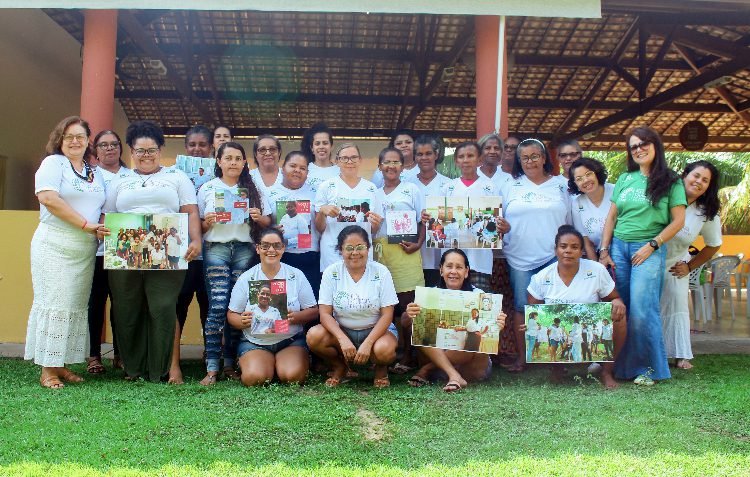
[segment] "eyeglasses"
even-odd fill
[[[576,151],[576,152],[564,153],[560,153],[556,156],[560,159],[563,160],[573,159],[578,157],[581,156],[581,153]]]
[[[381,164],[381,166],[395,166],[402,165],[401,161],[383,161]]]
[[[134,156],[139,158],[145,156],[154,156],[158,154],[160,149],[158,148],[141,149],[139,148],[140,149],[135,149],[133,150],[133,154]]]
[[[279,149],[276,147],[265,147],[257,149],[257,153],[261,155],[265,155],[269,154],[271,155],[275,154],[279,152]]]
[[[87,135],[83,134],[74,135],[70,134],[67,134],[62,137],[63,141],[64,141],[68,143],[72,143],[73,141],[77,141],[80,143],[84,143],[87,139]]]
[[[639,143],[630,145],[629,150],[633,153],[637,151],[638,149],[645,150],[654,143],[650,142],[652,141],[644,141]]]
[[[346,163],[352,163],[356,162],[360,159],[360,155],[355,155],[353,156],[340,156],[336,159],[341,162]]]
[[[360,252],[364,251],[368,249],[367,245],[363,244],[360,244],[355,246],[349,245],[348,245],[344,247],[344,251],[350,253],[356,251]]]
[[[522,163],[525,163],[536,162],[540,160],[542,156],[539,154],[532,154],[528,156],[521,156],[520,159]]]
[[[503,147],[504,151],[511,152],[515,151],[518,147],[518,145],[513,145],[505,144]]]
[[[579,184],[583,182],[587,179],[595,175],[594,171],[588,171],[582,176],[576,176],[573,181],[577,184]]]
[[[285,246],[283,242],[276,242],[270,243],[266,242],[262,242],[258,245],[261,250],[266,251],[270,250],[272,248],[278,251],[282,250],[286,247]]]
[[[117,149],[120,145],[120,142],[118,141],[108,142],[103,142],[96,145],[97,148],[103,150]]]

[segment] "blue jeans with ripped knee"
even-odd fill
[[[222,336],[224,339],[224,367],[233,367],[236,357],[236,347],[239,337],[239,332],[226,325],[226,317],[232,289],[239,276],[247,270],[255,253],[252,244],[247,242],[231,241],[226,243],[216,242],[205,242],[203,247],[204,255],[205,279],[209,303],[209,309],[205,327],[204,340],[207,372],[216,372],[220,371],[220,362],[222,355]]]

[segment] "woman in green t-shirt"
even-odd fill
[[[671,378],[663,340],[660,313],[660,302],[666,254],[666,243],[683,227],[685,218],[686,196],[683,183],[667,164],[661,139],[653,129],[646,127],[637,127],[628,135],[627,158],[627,172],[621,175],[616,184],[611,198],[612,204],[606,220],[601,242],[599,260],[604,265],[615,269],[616,287],[628,310],[627,337],[625,344],[615,363],[615,377],[622,379],[634,379],[634,384],[651,385],[656,380]]]

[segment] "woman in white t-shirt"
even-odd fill
[[[396,131],[389,140],[388,147],[399,150],[402,154],[404,158],[404,164],[400,176],[400,180],[406,181],[410,178],[415,177],[420,171],[415,161],[415,136],[413,131],[409,129],[402,129]],[[374,172],[371,181],[375,184],[377,188],[382,188],[384,185],[383,171],[378,167]]]
[[[358,147],[352,143],[343,143],[338,149],[336,156],[340,171],[340,175],[322,182],[318,187],[315,200],[315,226],[321,234],[320,249],[321,256],[320,265],[321,272],[339,259],[336,249],[337,238],[341,230],[349,223],[356,222],[356,214],[366,208],[366,213],[361,214],[365,222],[358,222],[368,233],[370,237],[377,233],[381,225],[383,219],[380,213],[382,207],[377,196],[375,185],[361,177],[359,172],[362,160],[361,154]],[[372,259],[372,250],[369,250],[369,258]]]
[[[582,258],[584,245],[583,236],[571,225],[562,225],[554,238],[557,261],[533,275],[527,289],[527,300],[529,304],[582,303],[595,303],[603,301],[612,303],[612,320],[615,325],[616,344],[615,359],[624,341],[626,332],[625,315],[625,307],[616,290],[614,282],[605,268],[597,262]],[[602,374],[602,380],[605,387],[610,389],[618,386],[612,374],[613,368],[612,363],[604,363]],[[574,342],[573,351],[576,357],[580,356],[580,324],[577,329],[570,332]],[[550,335],[550,353],[553,358],[553,339],[559,345],[558,335],[553,325]],[[559,373],[563,370],[558,366],[553,366],[553,378],[559,379]],[[526,327],[522,324],[521,328],[524,332]]]
[[[465,388],[469,382],[476,382],[488,379],[492,368],[492,364],[488,354],[427,347],[420,347],[419,352],[429,361],[416,372],[409,380],[409,384],[414,387],[420,387],[428,384],[436,371],[443,372],[448,383],[442,388],[446,392],[454,392]],[[437,287],[442,289],[483,292],[471,285],[469,278],[470,274],[469,259],[464,251],[460,249],[448,249],[442,256],[440,262],[440,280]],[[402,325],[411,327],[413,320],[420,314],[421,308],[417,303],[410,303],[402,316]],[[496,321],[501,331],[505,324],[506,315],[501,311],[498,315]]]
[[[309,356],[304,334],[304,326],[318,318],[318,309],[309,282],[302,271],[281,262],[285,247],[283,236],[279,230],[270,228],[261,232],[256,248],[261,262],[241,275],[232,290],[227,317],[228,323],[235,328],[245,330],[239,341],[237,353],[241,370],[241,382],[246,386],[256,386],[272,381],[276,375],[281,382],[303,382],[307,376],[309,364]],[[260,309],[257,304],[250,304],[249,282],[260,280],[286,280],[287,315],[282,317],[277,308],[269,306],[264,295],[259,298]],[[271,320],[287,320],[288,331],[281,337],[272,332]],[[263,315],[261,320],[257,320],[259,312]]]
[[[320,122],[313,125],[305,131],[300,142],[300,151],[304,154],[307,159],[308,164],[308,172],[306,183],[315,191],[320,183],[328,179],[338,176],[340,173],[339,167],[332,161],[331,155],[334,142],[334,139],[331,131],[325,123]]]
[[[282,152],[281,144],[277,137],[270,134],[263,134],[258,137],[253,144],[253,155],[255,162],[257,168],[250,171],[250,175],[263,196],[267,197],[270,188],[282,182],[282,175],[281,168],[278,166]]]
[[[176,337],[179,344],[179,335],[176,331],[176,303],[186,275],[185,270],[131,272],[110,270],[109,279],[113,297],[113,306],[118,322],[114,332],[120,348],[126,374],[132,379],[140,377],[153,381],[160,381],[170,370],[170,360]],[[126,139],[135,168],[133,175],[114,179],[109,185],[103,212],[112,212],[150,214],[163,213],[188,213],[189,242],[185,256],[187,262],[197,258],[201,255],[201,227],[194,185],[181,170],[161,166],[161,151],[165,141],[162,129],[151,121],[136,121],[127,128]],[[170,375],[171,382],[180,383],[182,379],[181,375]]]
[[[230,297],[230,292],[240,274],[246,271],[255,255],[253,244],[259,230],[271,225],[271,206],[261,194],[250,176],[244,148],[237,142],[224,142],[217,149],[217,160],[214,172],[215,178],[203,185],[198,194],[198,203],[204,237],[204,260],[206,289],[209,302],[209,309],[204,330],[205,355],[207,374],[200,382],[201,386],[215,384],[218,378],[222,353],[224,360],[224,374],[228,377],[235,377],[236,347],[239,335],[226,328],[226,312]],[[224,193],[225,208],[235,204],[226,204],[230,194],[235,197],[247,196],[246,203],[247,221],[241,224],[217,222],[216,203],[216,193]],[[222,351],[222,337],[224,342]]]
[[[106,231],[100,222],[101,208],[104,201],[104,183],[100,174],[96,173],[86,160],[90,131],[87,121],[72,115],[60,121],[50,135],[46,150],[47,156],[42,162],[35,175],[35,192],[40,204],[40,222],[31,241],[31,269],[34,298],[28,322],[24,358],[42,366],[40,383],[43,387],[54,389],[65,387],[63,382],[82,382],[82,378],[66,368],[65,364],[84,362],[87,356],[88,328],[88,300],[93,276],[97,239],[101,239]]]
[[[606,217],[609,211],[614,185],[606,182],[607,176],[607,171],[602,163],[590,158],[584,157],[574,161],[570,167],[570,176],[568,180],[568,191],[574,196],[571,201],[571,212],[573,224],[578,231],[584,236],[586,257],[591,260],[598,260],[598,250]]]
[[[269,192],[269,198],[272,208],[272,218],[274,223],[282,227],[282,231],[287,242],[287,248],[282,258],[282,262],[301,270],[310,282],[316,297],[320,286],[320,258],[319,245],[320,239],[318,231],[312,222],[315,215],[315,190],[309,183],[308,169],[311,165],[301,151],[292,151],[286,155],[282,168],[283,178],[281,183],[272,187]],[[302,212],[298,211],[305,202],[309,205],[309,210]],[[290,247],[290,240],[294,243],[294,247]],[[280,216],[281,211],[285,212]]]
[[[214,127],[212,138],[213,136],[212,145],[212,156],[218,159],[217,153],[220,146],[224,143],[233,141],[233,135],[228,127],[221,125]]]
[[[320,291],[319,304],[321,324],[311,328],[307,335],[307,342],[311,351],[325,361],[333,371],[325,384],[330,387],[339,386],[347,371],[348,365],[364,365],[370,362],[374,364],[374,387],[379,388],[389,387],[388,366],[395,360],[398,336],[395,326],[392,322],[394,305],[398,302],[390,271],[383,265],[368,259],[368,251],[371,247],[368,233],[358,225],[345,226],[337,238],[337,249],[344,259],[327,267],[323,274]]]
[[[690,339],[690,323],[688,299],[689,277],[690,272],[703,265],[717,253],[722,243],[721,226],[719,215],[720,202],[718,196],[719,172],[713,164],[702,160],[688,164],[682,174],[688,205],[685,212],[685,225],[671,241],[667,250],[666,263],[668,268],[664,273],[664,283],[660,303],[663,335],[667,359],[676,359],[676,368],[687,369],[693,368],[689,360],[693,358]],[[705,246],[696,256],[690,256],[686,250],[697,238],[699,234],[703,237]]]
[[[503,205],[505,218],[510,223],[510,230],[504,237],[504,252],[510,268],[510,280],[513,291],[514,315],[517,342],[520,348],[525,348],[524,336],[519,327],[524,323],[523,311],[526,304],[526,289],[532,276],[555,261],[554,236],[561,225],[571,223],[567,184],[562,177],[552,175],[553,164],[547,150],[542,142],[536,139],[527,139],[520,142],[517,148],[512,172],[513,180],[507,183],[503,193]],[[522,371],[524,367],[525,351],[522,349],[515,364],[508,369],[512,372]]]

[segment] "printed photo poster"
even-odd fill
[[[247,310],[253,313],[251,326],[242,331],[249,338],[256,338],[261,339],[264,335],[273,334],[279,338],[285,339],[294,336],[289,330],[289,323],[287,319],[287,286],[285,278],[275,280],[252,280],[248,281],[249,289]]]
[[[216,215],[216,224],[235,224],[240,225],[244,223],[249,223],[249,218],[248,205],[249,207],[248,189],[238,187],[236,195],[228,189],[217,188],[214,192],[215,199],[214,208]]]
[[[502,249],[502,236],[498,230],[498,219],[502,217],[502,198],[498,196],[472,197],[455,197],[427,196],[426,201],[426,210],[432,216],[426,227],[426,244],[427,248],[496,249]]]
[[[493,354],[498,353],[500,329],[497,324],[497,317],[502,308],[502,295],[469,291],[452,290],[423,287],[415,287],[415,302],[421,306],[420,314],[412,321],[412,345],[438,348],[448,350],[454,350]]]
[[[367,215],[371,209],[371,199],[367,198],[359,199],[337,198],[336,205],[340,211],[335,222],[329,221],[326,227],[331,229],[335,238],[346,227],[350,225],[360,225],[367,233],[371,244],[372,242],[372,232],[371,225],[367,220]],[[369,259],[373,260],[373,247],[371,247],[369,253]]]
[[[205,158],[183,155],[177,155],[175,167],[184,172],[196,187],[196,191],[205,183],[215,178],[214,173],[216,162],[216,158]]]
[[[418,223],[417,212],[413,210],[387,210],[385,214],[385,222],[387,236],[389,244],[398,244],[404,241],[416,243],[418,239]]]
[[[525,305],[526,340],[533,345],[530,363],[584,363],[613,361],[614,345],[610,302],[587,304],[559,304]]]
[[[104,239],[104,268],[110,270],[186,270],[189,264],[184,258],[189,243],[188,224],[188,213],[162,214],[106,213],[104,224],[112,233]]]
[[[276,216],[278,219],[278,225],[287,241],[287,250],[296,249],[303,250],[312,248],[312,227],[311,204],[310,200],[292,200],[288,201],[276,201]]]

